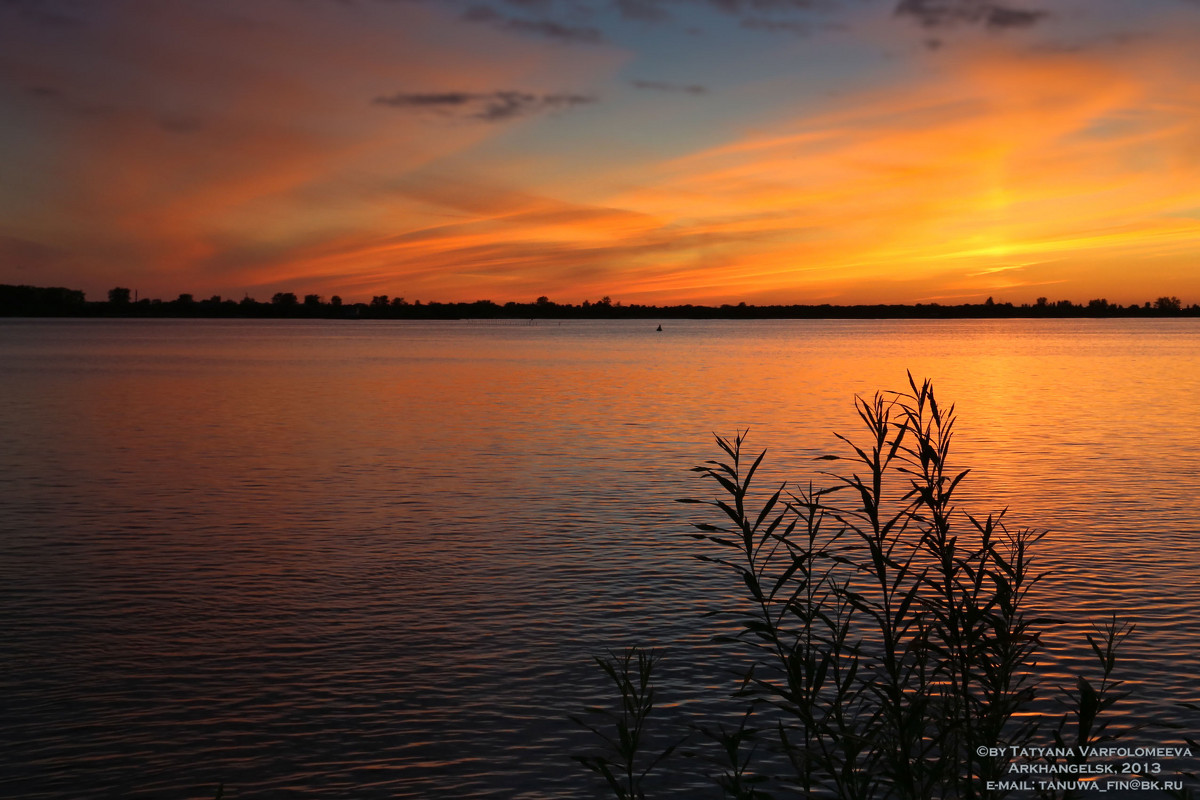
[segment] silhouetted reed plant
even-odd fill
[[[1070,697],[1074,708],[1053,730],[1040,729],[1037,715],[1019,713],[1035,698],[1034,657],[1040,647],[1039,632],[1055,621],[1026,614],[1027,595],[1040,578],[1031,568],[1031,552],[1044,534],[1005,526],[1004,512],[978,517],[955,506],[956,493],[969,472],[949,465],[956,413],[938,404],[929,381],[919,386],[909,375],[909,391],[855,399],[866,437],[858,443],[840,435],[848,455],[821,457],[846,468],[822,473],[830,485],[788,492],[786,484],[755,503],[749,491],[766,451],[751,459],[744,451],[745,434],[716,440],[725,457],[694,469],[719,487],[719,499],[679,501],[713,507],[720,521],[696,523],[694,536],[717,546],[716,554],[698,556],[733,571],[744,586],[746,605],[734,613],[736,631],[723,641],[751,647],[754,663],[737,695],[773,710],[756,712],[792,768],[786,782],[804,795],[844,798],[992,798],[1010,793],[986,782],[1006,780],[1012,746],[1094,744],[1109,734],[1097,716],[1120,698],[1112,677],[1116,648],[1130,629],[1115,620],[1090,640],[1104,672],[1097,686],[1080,677]],[[770,798],[741,752],[750,710],[739,731],[715,734],[731,764],[717,781],[732,798]],[[610,764],[632,762],[627,734],[621,733],[619,746],[584,762],[616,788]],[[634,649],[623,656],[625,666],[638,659],[640,697],[648,697],[650,663]],[[638,797],[630,776],[617,797]],[[627,682],[609,661],[603,664],[616,683]]]
[[[610,653],[608,658],[596,657],[595,661],[618,690],[620,697],[619,708],[615,713],[598,707],[588,708],[587,713],[611,723],[611,734],[582,718],[571,716],[574,721],[596,734],[606,744],[606,754],[598,756],[573,756],[577,761],[604,778],[609,788],[619,800],[642,800],[645,796],[641,787],[646,775],[676,748],[672,744],[656,756],[648,757],[641,751],[647,719],[654,706],[654,692],[651,682],[653,668],[659,659],[655,653],[629,647],[620,655]]]

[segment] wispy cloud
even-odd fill
[[[700,95],[707,94],[709,90],[704,86],[696,84],[680,84],[668,82],[651,80],[633,80],[629,82],[633,87],[644,90],[691,94],[694,95]]]
[[[1028,28],[1047,18],[1049,13],[1042,10],[1016,8],[982,0],[900,0],[894,12],[899,16],[910,17],[923,26],[929,28],[945,27],[957,24],[968,24],[981,25],[992,30]]]
[[[1030,263],[1006,264],[989,267],[975,272],[969,273],[969,277],[977,277],[994,275],[1000,273],[1028,269],[1028,268],[1038,266],[1040,262],[1028,262]]]
[[[842,8],[838,0],[701,0],[708,5],[737,18],[739,27],[746,30],[770,33],[786,33],[804,37],[810,36],[816,29],[822,18]]]
[[[564,93],[546,93],[540,94],[511,90],[483,93],[461,92],[406,93],[402,92],[393,95],[375,97],[373,104],[403,109],[429,110],[440,113],[492,122],[500,122],[527,115],[593,103],[597,99],[588,95]]]
[[[497,28],[535,35],[564,42],[593,44],[602,42],[604,37],[596,27],[571,25],[548,19],[529,19],[503,14],[488,6],[470,6],[461,17],[466,21],[491,25]]]

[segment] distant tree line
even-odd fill
[[[451,303],[408,301],[404,297],[374,296],[370,302],[344,303],[339,296],[304,295],[302,299],[292,292],[276,292],[269,301],[260,302],[248,296],[238,300],[216,296],[198,300],[191,294],[182,294],[174,300],[139,298],[129,288],[115,287],[108,292],[107,301],[88,301],[82,291],[58,287],[0,285],[0,316],[153,317],[334,319],[593,319],[648,318],[671,319],[758,319],[1003,318],[1200,316],[1200,305],[1185,306],[1178,297],[1165,296],[1140,304],[1120,305],[1101,298],[1080,305],[1065,299],[1053,302],[1042,296],[1032,304],[997,303],[990,297],[986,302],[951,305],[938,303],[855,305],[749,305],[744,303],[709,306],[687,304],[667,306],[624,304],[607,297],[575,305],[555,303],[544,295],[529,303],[508,302],[501,304],[488,300]]]

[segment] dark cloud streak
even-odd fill
[[[978,24],[992,30],[1000,30],[1032,27],[1049,15],[1047,11],[1013,8],[982,0],[900,0],[894,12],[897,16],[910,17],[926,28],[937,28],[960,24]]]
[[[466,9],[461,17],[464,21],[491,25],[499,29],[536,35],[562,42],[596,44],[605,40],[599,29],[593,27],[567,25],[551,20],[533,20],[505,15],[488,6],[475,5]]]
[[[997,29],[1030,27],[1048,15],[1049,12],[1018,9],[1010,9],[997,6],[993,6],[989,10],[986,20],[987,27]]]
[[[564,93],[546,93],[540,94],[511,90],[484,93],[458,92],[428,93],[399,93],[389,96],[377,96],[371,103],[401,109],[421,109],[434,111],[443,114],[491,122],[500,122],[527,115],[593,103],[595,98],[587,95]]]
[[[80,119],[123,119],[125,123],[137,125],[152,124],[160,130],[173,134],[190,134],[205,129],[204,119],[192,114],[174,112],[158,113],[145,108],[115,106],[111,104],[81,101],[56,87],[39,84],[27,87],[26,94],[45,106]]]
[[[704,86],[695,84],[687,85],[676,84],[667,82],[648,80],[633,80],[629,82],[633,87],[644,90],[658,91],[690,94],[697,95],[707,94],[709,90]]]

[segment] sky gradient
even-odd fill
[[[629,303],[905,303],[1106,299],[1125,304],[1170,295],[1200,303],[1200,5],[1190,0],[334,0],[0,0],[0,282],[77,287],[96,300],[117,284],[169,300],[182,292],[264,300],[278,290],[366,300],[379,293],[425,301],[595,300],[604,295]]]

